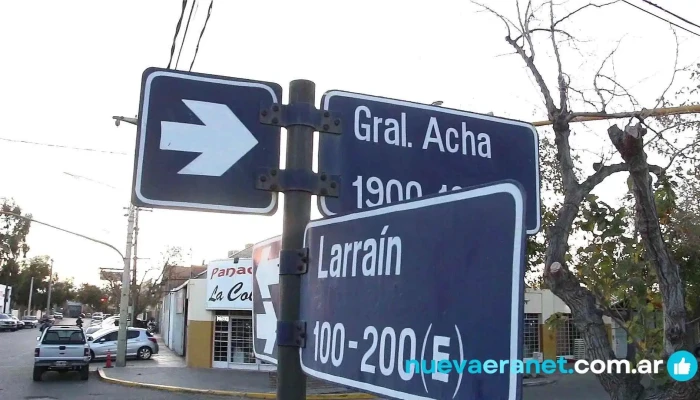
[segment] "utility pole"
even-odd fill
[[[137,304],[140,299],[140,293],[136,292],[141,290],[138,286],[137,277],[138,244],[139,222],[139,213],[142,211],[147,211],[149,212],[153,210],[135,207],[134,227],[133,234],[134,237],[133,242],[133,271],[131,287],[132,293],[131,301],[132,303],[131,327],[135,321],[135,312],[137,308],[138,304]]]
[[[128,221],[126,245],[126,252],[124,256],[124,267],[122,277],[122,281],[120,305],[120,312],[118,336],[117,356],[116,363],[116,367],[125,367],[126,363],[127,327],[129,299],[130,271],[131,254],[133,245],[134,217],[135,211],[135,207],[131,204],[128,209]]]
[[[137,283],[137,263],[138,235],[139,229],[138,225],[139,217],[139,213],[140,209],[136,206],[134,212],[135,214],[134,219],[133,242],[133,270],[131,288],[131,302],[132,306],[131,313],[131,321],[128,326],[133,326],[135,319],[135,313],[137,305],[137,301],[139,300],[139,293],[137,293],[139,290]]]
[[[53,259],[50,259],[50,266],[49,283],[48,288],[47,309],[47,315],[51,315],[51,294],[52,288],[53,272],[52,274],[53,268]]]
[[[31,311],[32,304],[33,290],[33,286],[34,278],[32,275],[30,283],[30,288],[28,302],[28,306],[27,313],[28,315]]]

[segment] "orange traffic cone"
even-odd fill
[[[107,354],[106,363],[105,368],[112,368],[111,361],[111,353],[108,349]]]

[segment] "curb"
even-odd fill
[[[556,383],[556,379],[537,378],[533,378],[535,379],[523,379],[522,387],[527,387],[542,386],[551,384]]]
[[[145,388],[157,390],[181,393],[189,393],[205,395],[230,396],[242,397],[256,399],[277,399],[277,393],[251,392],[242,392],[221,390],[209,389],[202,389],[181,387],[129,381],[113,378],[106,376],[102,369],[99,367],[97,371],[101,380],[109,383],[132,387]],[[376,399],[376,396],[364,393],[340,393],[336,394],[327,394],[307,395],[306,400],[333,400],[337,399],[360,400]]]

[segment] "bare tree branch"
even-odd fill
[[[600,111],[604,113],[606,109],[608,103],[602,94],[601,88],[599,88],[597,78],[601,77],[601,73],[607,62],[618,50],[622,40],[621,38],[617,43],[614,49],[605,57],[600,66],[594,77],[593,82],[593,86],[601,101],[602,106]]]
[[[543,28],[534,28],[529,31],[529,33],[533,33],[542,32],[550,33],[553,31],[558,34],[564,35],[565,36],[570,40],[575,41],[579,41],[574,36],[565,31],[559,29]],[[522,34],[520,35],[514,39],[516,42],[521,39],[523,35]]]
[[[556,114],[557,110],[552,98],[551,93],[545,82],[543,77],[535,65],[531,57],[527,56],[524,49],[520,46],[512,39],[510,37],[506,37],[506,41],[512,46],[525,62],[530,71],[533,75],[543,95],[549,118],[552,119]]]
[[[554,30],[554,9],[553,2],[549,1],[550,9],[550,20],[551,24],[550,28],[551,34],[551,41],[557,65],[558,73],[558,80],[560,103],[560,109],[562,113],[568,112],[567,99],[568,101],[567,84],[564,76],[561,58]]]
[[[579,12],[589,7],[593,7],[600,8],[617,3],[620,0],[617,0],[610,2],[598,5],[598,4],[589,3],[579,8],[563,17],[552,24],[552,27],[556,27],[559,24],[572,17]]]
[[[629,171],[629,166],[625,162],[621,163],[613,164],[599,167],[596,172],[588,177],[581,185],[582,190],[584,195],[589,194],[598,184],[602,183],[605,179],[613,174],[620,172]],[[660,177],[665,174],[666,169],[655,165],[649,165],[649,171]]]
[[[653,108],[657,108],[664,100],[666,94],[673,84],[674,83],[677,72],[679,72],[678,66],[679,52],[679,43],[677,34],[675,29],[671,28],[674,36],[676,45],[675,54],[674,67],[673,71],[672,76],[668,85],[662,93],[660,97],[658,98],[657,102]]]
[[[533,15],[529,12],[532,5],[531,0],[529,0],[526,8],[524,17],[521,13],[519,4],[519,0],[516,0],[516,7],[518,14],[518,21],[520,25],[520,29],[522,33],[523,38],[527,41],[530,52],[530,57],[534,62],[535,56],[535,50],[529,28],[529,23]]]
[[[511,36],[511,26],[520,33],[518,26],[509,19],[491,8],[487,6],[476,1],[472,0],[472,3],[477,5],[483,8],[483,11],[487,11],[491,13],[501,19],[505,26],[509,37]]]
[[[518,11],[519,25],[514,24],[501,14],[486,6],[474,1],[473,2],[502,20],[507,27],[508,35],[505,39],[521,57],[535,79],[544,97],[545,104],[547,109],[548,116],[551,120],[556,113],[556,108],[552,99],[552,97],[543,77],[537,68],[534,63],[534,54],[528,56],[524,47],[520,45],[512,38],[510,26],[512,25],[521,35],[528,37],[526,40],[531,44],[529,37],[530,33],[526,31],[522,28],[523,24],[520,15],[520,9],[518,3],[516,3]]]
[[[598,106],[592,101],[587,99],[584,92],[575,88],[569,84],[568,89],[570,91],[576,93],[580,95],[583,102],[589,105],[594,108],[593,109],[597,111],[598,110]]]

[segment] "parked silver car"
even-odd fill
[[[159,348],[156,338],[144,328],[133,328],[129,327],[127,330],[127,348],[126,353],[127,357],[135,357],[141,359],[150,359],[153,354],[158,354]],[[88,341],[90,344],[90,352],[91,360],[102,359],[106,359],[108,350],[112,358],[116,358],[118,333],[118,327],[101,329],[92,335],[88,335]]]
[[[6,330],[16,331],[18,328],[17,323],[14,318],[6,314],[0,314],[0,331],[8,331]]]
[[[18,330],[19,329],[24,329],[25,325],[23,321],[11,315],[7,314],[9,316],[15,321]]]
[[[35,328],[38,326],[39,322],[38,318],[35,316],[28,315],[23,317],[22,322],[24,323],[24,327],[27,328]]]

